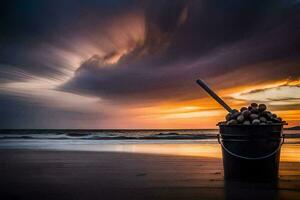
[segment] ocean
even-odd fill
[[[184,130],[178,130],[174,129],[170,130],[140,130],[142,129],[134,130],[101,130],[95,129],[97,130],[67,129],[66,130],[60,129],[57,130],[53,129],[46,129],[42,130],[36,129],[28,130],[30,129],[19,129],[15,130],[11,129],[12,130],[0,130],[0,140],[7,139],[31,139],[42,140],[46,139],[53,140],[141,140],[152,140],[161,139],[165,140],[182,139],[210,139],[215,138],[218,131],[217,129],[206,129]]]
[[[38,130],[0,130],[0,150],[16,150],[53,151],[83,151],[102,152],[133,153],[152,154],[184,156],[195,156],[221,158],[222,155],[220,146],[217,140],[218,129],[180,130]],[[284,144],[282,148],[282,155],[281,160],[287,161],[300,162],[300,130],[284,130],[285,138]]]
[[[72,130],[70,129],[66,130],[58,129],[60,130],[48,129],[41,130],[35,129],[31,130],[27,129],[19,129],[15,130],[0,130],[0,149],[77,149],[77,150],[84,147],[99,145],[100,147],[107,144],[111,145],[116,144],[217,144],[217,139],[218,129],[204,129],[182,130],[177,130],[173,129],[167,130],[103,130]],[[300,143],[300,130],[284,130],[285,138],[286,138],[285,142],[292,143]]]

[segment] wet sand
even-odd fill
[[[0,199],[109,199],[214,199],[300,199],[300,162],[282,162],[280,168],[280,179],[277,185],[269,183],[224,182],[223,175],[222,161],[218,158],[209,158],[189,156],[159,155],[132,153],[56,151],[10,150],[0,150]]]

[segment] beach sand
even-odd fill
[[[216,158],[209,158],[190,156],[162,155],[130,153],[55,151],[11,150],[0,150],[0,199],[108,199],[198,199],[282,199],[300,199],[300,162],[282,162],[280,168],[280,179],[277,185],[268,183],[234,182],[224,182],[223,177],[222,159]]]

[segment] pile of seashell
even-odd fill
[[[222,122],[219,124],[233,125],[237,124],[248,125],[256,125],[277,124],[285,124],[287,123],[281,119],[283,118],[281,118],[267,110],[267,106],[264,104],[251,103],[251,104],[248,108],[246,107],[242,107],[239,111],[235,109],[233,109],[230,113],[226,115],[226,122]]]

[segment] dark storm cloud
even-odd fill
[[[103,26],[112,16],[117,16],[125,12],[137,9],[135,1],[131,0],[117,0],[113,1],[95,0],[84,1],[80,0],[65,1],[57,0],[42,0],[44,1],[34,0],[21,1],[15,0],[5,0],[0,2],[0,22],[1,26],[0,35],[0,63],[2,64],[21,67],[24,70],[39,75],[52,76],[59,75],[63,73],[60,66],[49,66],[49,61],[39,54],[39,52],[46,51],[45,44],[50,44],[59,48],[63,48],[72,51],[68,45],[74,37],[81,35],[87,37],[92,33],[96,31],[97,27]],[[52,63],[58,65],[61,63]]]
[[[93,35],[97,34],[101,36],[101,29],[110,25],[113,18],[117,18],[125,13],[136,12],[139,8],[134,0],[116,0],[112,1],[96,0],[90,0],[86,1],[78,0],[28,0],[24,1],[14,0],[2,0],[0,4],[0,108],[1,115],[0,120],[0,128],[30,128],[34,127],[45,128],[65,128],[72,127],[77,128],[92,127],[96,125],[100,126],[103,118],[107,116],[104,111],[98,111],[92,112],[85,105],[85,100],[78,104],[84,97],[80,96],[69,97],[70,93],[62,93],[56,94],[53,88],[53,83],[58,82],[63,82],[62,78],[66,78],[77,66],[69,67],[66,59],[72,60],[83,47],[74,42],[79,38],[85,38],[90,39]],[[74,102],[73,108],[69,103],[58,103],[63,100]],[[101,110],[101,105],[94,105],[94,106]]]
[[[59,0],[29,0],[25,1],[13,0],[3,0],[1,3],[1,16],[0,20],[2,26],[1,35],[1,40],[5,40],[7,43],[7,39],[16,40],[14,39],[23,38],[28,39],[34,37],[47,39],[55,33],[59,33],[63,30],[68,32],[73,31],[85,24],[89,21],[90,25],[97,25],[97,23],[101,17],[110,16],[132,9],[136,8],[133,0],[116,0],[112,1],[96,0],[87,0],[89,1],[75,0],[70,1],[68,0],[63,1]]]
[[[230,81],[212,84],[217,88],[230,86],[234,84],[246,84],[251,81],[276,79],[295,78],[300,77],[299,63],[300,41],[299,37],[300,31],[300,10],[299,5],[292,1],[213,1],[208,1],[163,1],[159,4],[152,1],[147,1],[142,4],[145,10],[146,28],[144,45],[138,47],[131,53],[122,57],[118,64],[111,66],[104,66],[103,59],[95,57],[85,61],[77,71],[76,76],[62,87],[61,89],[78,93],[96,95],[117,101],[129,100],[134,102],[138,101],[191,98],[197,96],[194,92],[197,86],[193,83],[199,76],[209,80],[219,76],[229,75],[233,72],[240,71],[239,77],[232,77]]]

